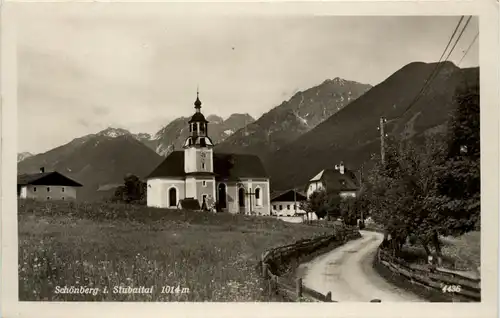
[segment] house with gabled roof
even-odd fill
[[[210,208],[207,202],[216,202],[216,209],[222,212],[270,215],[270,192],[269,177],[259,157],[251,154],[217,153],[213,150],[214,145],[209,135],[209,123],[201,112],[201,102],[198,95],[195,102],[195,113],[188,123],[190,133],[183,146],[184,150],[174,151],[147,176],[147,205],[152,207],[171,208],[177,208],[181,200],[191,198],[198,200],[202,209]]]
[[[77,197],[77,189],[83,186],[82,184],[56,171],[46,172],[42,166],[39,173],[18,175],[17,182],[17,192],[18,198],[26,199],[47,200],[75,200]]]
[[[359,182],[354,171],[345,168],[344,164],[341,161],[340,165],[336,165],[335,168],[328,168],[321,171],[307,182],[306,193],[308,198],[316,191],[336,192],[343,197],[355,197],[359,189]]]
[[[307,200],[306,195],[294,189],[289,189],[282,191],[276,192],[271,195],[271,199],[272,211],[274,215],[281,216],[292,216],[300,214],[301,215],[307,213],[301,209],[300,205]]]

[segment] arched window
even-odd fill
[[[238,195],[239,207],[245,207],[245,189],[242,187],[241,186],[238,190]]]
[[[226,208],[226,186],[224,183],[220,183],[218,187],[218,203],[221,209]]]
[[[168,206],[171,207],[176,207],[177,205],[177,192],[176,188],[173,187],[169,189],[168,194]]]
[[[262,206],[262,201],[261,190],[258,186],[255,190],[255,194],[256,204],[258,206]]]

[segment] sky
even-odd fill
[[[404,16],[357,17],[351,16],[248,16],[172,15],[158,10],[154,13],[121,14],[117,12],[105,13],[88,6],[74,10],[48,10],[40,5],[21,8],[17,11],[18,141],[18,151],[43,152],[66,143],[75,138],[111,127],[128,129],[132,132],[154,133],[174,118],[192,115],[198,86],[205,115],[216,114],[225,118],[234,113],[247,113],[257,118],[297,92],[320,84],[327,79],[340,78],[376,85],[405,65],[413,61],[435,62],[439,59],[460,17]],[[473,18],[449,60],[457,64],[478,31],[478,21]],[[463,60],[459,67],[479,66],[478,40]]]

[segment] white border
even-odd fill
[[[1,181],[2,243],[1,310],[4,317],[98,317],[111,316],[130,317],[155,316],[210,317],[332,317],[491,317],[497,316],[498,287],[498,168],[499,164],[498,155],[498,113],[499,97],[498,90],[500,86],[498,74],[499,56],[499,4],[494,0],[475,1],[421,1],[321,2],[235,3],[171,3],[169,9],[170,14],[220,14],[281,16],[300,15],[478,15],[480,27],[481,141],[482,231],[481,247],[482,263],[482,303],[425,303],[411,304],[389,303],[321,303],[317,304],[241,303],[128,303],[115,302],[103,303],[69,303],[18,302],[17,269],[17,250],[16,193],[13,185],[16,179],[17,137],[16,80],[16,46],[14,5],[13,1],[2,5],[1,50],[1,128]],[[160,3],[138,6],[132,3],[80,4],[103,10],[118,10],[131,14],[140,14],[144,12],[155,12]],[[47,4],[53,6],[65,4]]]

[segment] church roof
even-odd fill
[[[223,179],[254,178],[268,178],[268,175],[259,157],[254,155],[244,154],[218,153],[213,153],[214,167],[214,173],[216,178]],[[166,177],[184,177],[187,175],[184,170],[184,151],[174,151],[157,167],[153,170],[147,178],[147,179]]]
[[[191,118],[188,123],[197,122],[201,122],[208,123],[204,116],[201,112],[195,112],[193,116]]]

